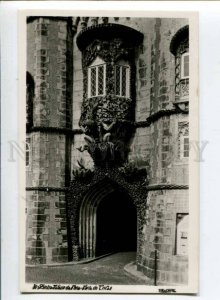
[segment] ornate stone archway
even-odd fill
[[[115,235],[115,238],[111,240],[111,242],[116,241],[119,231],[125,236],[125,232],[121,232],[121,228],[116,228],[117,224],[121,227],[120,225],[124,225],[124,221],[129,227],[129,222],[127,218],[126,219],[126,214],[129,213],[128,208],[133,210],[133,216],[135,213],[135,223],[136,223],[136,207],[133,203],[133,199],[129,197],[124,189],[120,186],[107,177],[94,185],[88,190],[84,196],[80,207],[79,214],[79,244],[80,252],[81,256],[86,258],[91,257],[97,256],[100,251],[99,247],[100,243],[99,239],[97,236],[98,231],[99,231],[103,224],[97,221],[101,218],[100,217],[99,209],[107,202],[108,209],[110,210],[106,216],[109,222],[108,229],[112,231],[111,235]],[[107,251],[112,251],[120,248],[119,245],[111,245]],[[106,240],[110,240],[108,236],[106,236]],[[137,224],[134,224],[133,224],[135,229]],[[107,199],[110,198],[110,201]],[[137,239],[137,236],[134,238]]]
[[[84,257],[94,257],[96,254],[96,237],[97,209],[101,201],[108,195],[114,191],[114,188],[110,181],[104,179],[91,187],[84,196],[81,205],[79,213],[79,238],[80,254]]]
[[[147,193],[146,174],[145,169],[137,169],[126,164],[124,167],[116,168],[101,167],[95,168],[94,172],[90,172],[87,174],[76,176],[71,183],[68,195],[68,208],[69,230],[69,234],[71,242],[72,254],[72,260],[78,260],[83,257],[95,257],[95,246],[94,231],[91,227],[95,225],[95,212],[99,203],[103,200],[105,196],[117,189],[125,191],[132,200],[136,208],[137,214],[137,259],[143,244],[143,227],[145,222],[146,204]]]

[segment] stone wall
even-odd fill
[[[35,88],[34,92],[33,107],[33,127],[29,129],[28,135],[30,139],[30,162],[26,169],[27,203],[27,264],[42,263],[50,263],[60,261],[68,261],[67,227],[66,222],[66,207],[65,192],[70,180],[71,150],[71,138],[64,129],[72,129],[73,57],[73,36],[71,19],[66,18],[62,18],[58,20],[53,18],[42,18],[36,17],[28,21],[27,30],[28,41],[27,56],[27,70],[33,79]]]
[[[138,167],[147,167],[147,170],[149,170],[149,165],[150,159],[149,154],[150,156],[151,142],[149,128],[145,127],[143,128],[137,128],[135,134],[134,138],[132,140],[130,147],[130,152],[128,158],[129,162],[135,163],[134,164]]]
[[[41,264],[68,261],[67,227],[66,220],[66,207],[65,192],[55,191],[50,191],[50,189],[47,191],[35,190],[31,191],[27,191],[27,222],[26,226],[27,230],[26,253],[26,260],[27,264]]]
[[[35,85],[35,94],[33,116],[34,122],[34,126],[46,126],[72,128],[72,121],[71,117],[72,113],[72,87],[73,75],[72,77],[73,67],[72,48],[73,46],[71,25],[68,20],[62,20],[58,21],[50,18],[36,18],[28,25],[27,30],[28,43],[27,70],[34,79]]]
[[[136,122],[144,121],[151,115],[161,110],[173,108],[173,103],[175,100],[175,58],[169,49],[172,37],[179,29],[187,24],[187,19],[144,19],[140,21],[140,19],[130,19],[126,18],[119,21],[144,33],[143,43],[136,52],[136,101],[135,118]],[[155,146],[158,150],[158,145],[162,143],[160,139],[153,147],[152,140],[156,140],[158,138],[150,135],[157,135],[156,130],[157,124],[153,124],[147,129],[136,129],[136,135],[133,141],[133,145],[136,145],[136,141],[140,131],[145,132],[145,148],[147,147],[146,151],[151,153],[154,157],[156,161],[162,154],[155,150]],[[131,157],[132,161],[134,157],[140,155],[138,147],[131,147],[130,159]],[[147,167],[150,163],[155,171],[159,168],[155,168],[150,161],[145,160]],[[172,126],[176,127],[175,122],[173,122],[170,128],[170,132],[174,131]],[[162,128],[158,128],[159,132]],[[149,139],[147,142],[147,136]]]
[[[184,122],[188,123],[186,115],[176,114],[178,115],[167,116],[162,118],[156,122],[153,123],[150,127],[151,132],[150,133],[151,146],[150,153],[150,165],[148,177],[149,181],[149,184],[153,185],[160,184],[173,184],[188,185],[188,159],[186,158],[184,159],[180,157],[180,145],[178,124]]]
[[[163,190],[148,191],[148,198],[146,214],[146,224],[143,229],[143,233],[145,241],[142,248],[141,253],[139,253],[139,258],[138,269],[142,271],[144,274],[153,279],[154,278],[155,248],[157,251],[157,258],[158,256],[157,264],[158,268],[157,275],[157,281],[163,284],[165,283],[170,284],[187,284],[188,276],[188,257],[183,255],[176,255],[176,222],[178,213],[188,213],[188,190],[180,189],[182,190],[167,190],[163,189]]]
[[[64,134],[50,133],[34,132],[29,135],[31,139],[30,156],[30,165],[25,169],[27,170],[26,183],[27,187],[52,187],[61,188],[65,187],[65,183],[66,177],[69,177],[69,166],[67,162],[66,153],[66,149],[68,141]]]
[[[155,120],[147,128],[137,128],[135,136],[132,143],[129,159],[138,163],[139,159],[147,167],[149,188],[156,190],[149,190],[147,198],[146,223],[143,230],[144,242],[140,251],[137,255],[138,269],[151,278],[154,279],[154,257],[156,248],[158,257],[157,263],[158,267],[157,276],[158,283],[165,284],[186,284],[188,279],[188,259],[187,255],[176,255],[175,251],[176,243],[176,219],[178,213],[188,214],[188,159],[181,157],[180,151],[181,145],[180,135],[182,123],[188,131],[188,114],[172,114]],[[175,59],[169,50],[171,40],[174,35],[179,29],[187,24],[187,20],[163,19],[156,19],[141,28],[141,32],[145,32],[143,47],[137,54],[137,81],[136,85],[137,89],[136,108],[136,121],[143,121],[161,110],[170,110],[174,108],[173,104],[175,100]]]

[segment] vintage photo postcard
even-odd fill
[[[198,293],[198,288],[199,233],[198,226],[199,204],[198,162],[194,156],[192,144],[198,142],[198,15],[194,12],[135,12],[107,11],[103,12],[79,11],[26,10],[19,13],[19,139],[25,144],[26,160],[20,162],[20,177],[21,204],[20,215],[21,225],[20,248],[21,292],[46,293]]]

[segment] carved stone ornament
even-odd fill
[[[135,97],[135,66],[134,62],[135,54],[135,45],[142,40],[143,37],[141,33],[131,28],[120,25],[108,23],[103,23],[86,29],[81,31],[77,38],[77,43],[82,52],[83,80],[84,91],[83,96],[83,101],[81,109],[81,116],[79,124],[85,134],[85,140],[87,145],[81,147],[80,151],[87,150],[93,159],[95,164],[100,165],[100,162],[115,165],[120,165],[126,161],[129,147],[129,141],[133,134],[134,130],[133,121],[134,123]],[[105,65],[105,94],[101,96],[95,96],[89,99],[88,90],[88,68],[97,58],[101,59]],[[116,95],[115,88],[116,83],[115,72],[115,66],[119,60],[126,61],[129,67],[129,78],[127,84],[129,91],[128,95],[123,97]],[[130,34],[129,40],[127,34]]]

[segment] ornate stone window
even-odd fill
[[[109,141],[119,137],[119,134],[115,132],[110,132],[122,126],[128,127],[127,123],[130,124],[134,120],[135,98],[135,77],[136,73],[135,60],[136,47],[140,45],[143,41],[143,33],[126,26],[112,23],[104,23],[87,27],[79,32],[76,41],[78,47],[82,54],[83,82],[83,100],[79,124],[83,129],[87,135],[93,135],[93,138],[102,142],[104,137]],[[122,130],[117,129],[121,135]],[[127,135],[124,134],[128,140]]]
[[[189,135],[188,122],[180,122],[178,123],[179,141],[179,157],[180,159],[184,159],[189,157]]]
[[[185,40],[178,49],[176,57],[176,66],[175,71],[176,69],[175,78],[175,87],[176,101],[188,101],[189,93],[189,61],[188,44],[188,40]]]
[[[99,58],[96,58],[94,62],[89,66],[88,71],[88,98],[99,96],[104,96],[106,93],[106,65],[104,61]]]
[[[170,51],[174,54],[175,58],[175,101],[181,103],[188,102],[189,98],[189,27],[185,26],[178,31],[173,38],[171,42],[170,49]]]
[[[122,61],[120,61],[116,63],[115,68],[115,95],[117,96],[129,98],[130,96],[130,67],[127,62]]]

